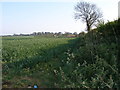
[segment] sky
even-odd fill
[[[85,31],[85,23],[84,23],[79,20],[75,20],[74,17],[74,12],[75,14],[74,6],[78,3],[76,2],[85,1],[96,4],[98,8],[102,11],[103,15],[103,20],[104,18],[105,22],[114,20],[118,18],[118,1],[120,0],[65,0],[50,0],[52,1],[45,0],[37,1],[39,0],[32,2],[34,1],[28,0],[19,1],[11,0],[2,0],[0,3],[0,31],[1,29],[0,35],[4,35],[23,34],[30,34],[34,32],[73,32],[80,32]]]

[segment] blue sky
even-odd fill
[[[20,34],[20,33],[24,34],[36,32],[78,32],[78,33],[85,30],[85,24],[79,21],[76,21],[74,18],[74,7],[79,0],[73,2],[72,1],[68,2],[70,1],[64,2],[65,1],[53,2],[47,2],[49,1],[43,2],[5,2],[1,2],[0,5],[0,10],[2,14],[0,15],[2,20],[2,22],[0,22],[2,31],[2,35]],[[103,17],[105,21],[110,20],[110,21],[118,18],[118,1],[120,0],[86,0],[96,4],[99,7],[103,13],[104,17]]]

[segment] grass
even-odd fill
[[[67,50],[68,47],[71,39],[72,40],[75,38],[54,38],[36,37],[31,37],[33,36],[28,37],[24,36],[26,37],[16,36],[18,37],[3,37],[2,40],[3,48],[2,52],[3,60],[3,87],[26,87],[29,85],[40,84],[40,87],[44,87],[52,85],[52,83],[50,83],[49,79],[52,79],[52,75],[48,76],[48,70],[52,70],[52,65],[54,65],[56,66],[59,61],[60,60],[57,60],[60,55]]]

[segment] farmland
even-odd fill
[[[3,83],[4,83],[3,87],[27,87],[27,85],[32,83],[32,85],[36,83],[37,81],[36,80],[38,76],[39,76],[44,79],[44,76],[41,76],[42,72],[38,70],[40,69],[42,70],[45,72],[47,67],[43,66],[46,65],[47,65],[47,63],[52,61],[52,62],[56,63],[53,61],[56,60],[59,56],[62,53],[66,51],[70,42],[70,40],[72,40],[75,38],[49,38],[43,37],[25,36],[17,36],[15,37],[3,37],[2,40],[3,48],[2,52],[3,62]],[[16,80],[18,76],[19,77],[22,78],[18,80],[16,84]],[[34,76],[35,71],[39,72],[37,74],[37,76]],[[31,78],[33,79],[27,80],[26,79],[28,78],[32,77]],[[35,69],[35,67],[39,68],[39,69]],[[34,73],[31,73],[33,72],[34,70]],[[34,75],[32,76],[29,75]],[[39,74],[40,72],[40,76]],[[24,79],[25,77],[25,80]]]
[[[97,28],[92,30],[87,33],[80,33],[78,38],[56,37],[48,37],[42,37],[38,36],[34,37],[30,36],[26,37],[22,36],[14,37],[4,37],[2,38],[3,44],[2,53],[3,59],[2,63],[3,69],[3,87],[6,88],[26,88],[29,86],[33,87],[34,85],[38,85],[38,87],[43,88],[118,88],[118,90],[119,90],[120,86],[120,52],[120,19],[104,24],[100,24]]]
[[[44,38],[34,37],[3,37],[3,50],[4,48],[3,53],[3,61],[7,61],[9,62],[18,60],[30,58],[38,55],[39,56],[43,54],[44,54],[45,50],[56,47],[59,45],[66,44],[69,42],[67,41],[71,39],[69,38],[46,38],[42,37]]]

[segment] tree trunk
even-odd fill
[[[87,31],[89,32],[91,28],[91,27],[87,21]]]

